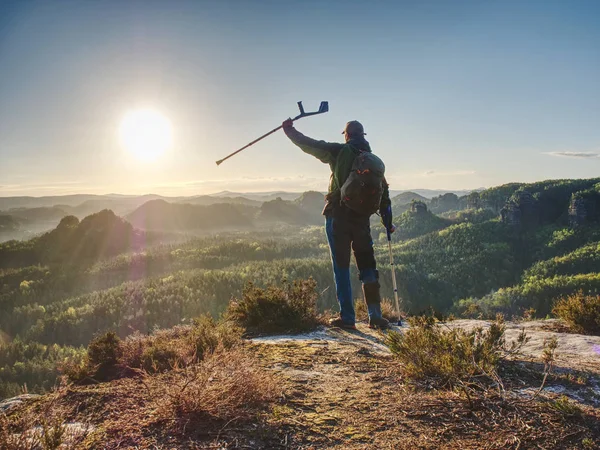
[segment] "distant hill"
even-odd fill
[[[74,194],[76,195],[55,196],[33,197],[28,196],[6,197],[0,197],[0,209],[5,211],[11,209],[18,208],[50,207],[58,204],[70,206],[75,206],[89,200],[103,196],[83,194]]]
[[[81,222],[74,216],[67,216],[62,219],[56,228],[38,237],[26,241],[18,242],[12,241],[0,245],[0,267],[18,267],[48,263],[87,264],[102,258],[113,256],[132,250],[140,249],[148,244],[145,234],[109,210],[104,210],[84,218]]]
[[[510,183],[483,190],[479,194],[481,206],[499,212],[511,199],[518,206],[519,193],[526,193],[533,198],[541,220],[546,223],[555,221],[561,217],[566,219],[568,206],[574,194],[591,190],[600,191],[600,177],[591,179],[570,179],[548,180],[532,183]]]
[[[8,214],[4,214],[0,212],[0,243],[12,240],[16,240],[27,239],[33,237],[36,231],[46,231],[52,227],[47,226],[42,230],[32,230],[25,219]]]
[[[429,199],[411,191],[406,191],[391,197],[392,209],[395,216],[399,215],[409,210],[412,200],[421,201],[427,204],[429,201]]]
[[[164,197],[152,194],[144,195],[124,195],[114,194],[104,195],[82,194],[75,194],[73,195],[33,197],[0,197],[0,209],[5,211],[13,209],[52,207],[56,206],[62,209],[75,208],[74,210],[68,212],[82,216],[88,215],[90,213],[97,212],[105,208],[111,208],[116,212],[129,208],[130,211],[150,200]]]
[[[407,191],[402,193],[395,196],[391,199],[393,203],[401,204],[405,204],[409,203],[413,200],[416,200],[425,202],[429,199],[417,193],[411,191]]]
[[[437,197],[433,197],[429,203],[430,210],[434,213],[437,214],[443,213],[449,211],[458,210],[466,208],[466,201],[461,202],[460,198],[456,194],[452,193],[446,193]]]
[[[454,194],[459,197],[470,194],[471,192],[476,191],[478,192],[483,190],[486,188],[476,188],[478,189],[466,190],[454,190],[432,189],[413,189],[409,191],[420,195],[428,199],[450,193]]]
[[[264,222],[280,222],[292,225],[305,225],[322,223],[322,219],[321,215],[314,212],[308,212],[299,205],[299,203],[285,200],[281,198],[277,198],[274,200],[266,202],[262,205],[258,216],[258,220]],[[306,202],[304,203],[306,207],[311,204],[314,208],[314,199],[311,200],[312,195],[309,195]]]
[[[294,200],[299,197],[303,193],[299,192],[273,191],[267,192],[243,193],[226,191],[222,191],[217,193],[209,195],[213,197],[228,198],[243,197],[249,199],[262,202],[274,200],[280,198],[283,200]]]
[[[251,206],[222,203],[207,205],[194,205],[187,203],[170,203],[164,200],[152,200],[139,207],[126,217],[136,227],[147,230],[176,231],[211,230],[227,227],[237,228],[242,227],[248,227],[253,225],[253,215],[259,209]]]
[[[414,192],[408,191],[397,195],[391,198],[392,206],[393,210],[398,212],[403,212],[409,209],[410,204],[413,200],[420,201],[427,203],[429,202],[429,199]]]
[[[82,194],[76,195],[37,197],[0,197],[0,211],[13,213],[18,210],[20,216],[26,216],[32,220],[50,220],[50,218],[60,218],[68,213],[81,218],[104,209],[110,209],[118,215],[127,215],[148,201],[161,199],[173,203],[187,203],[197,205],[210,205],[220,203],[228,203],[260,207],[263,201],[267,201],[276,198],[272,196],[265,196],[265,198],[253,199],[247,198],[240,195],[224,196],[212,196],[206,195],[167,197],[153,194],[139,195],[123,195],[119,194],[95,195]],[[294,199],[300,194],[292,193],[283,193],[286,198]],[[50,210],[55,209],[56,215]]]
[[[301,196],[294,200],[294,203],[298,205],[299,207],[313,218],[316,216],[322,221],[322,213],[325,203],[325,197],[322,193],[314,191],[307,191],[301,195]]]
[[[206,206],[215,204],[220,203],[225,203],[239,205],[243,205],[259,207],[263,203],[260,201],[254,200],[244,197],[239,196],[237,197],[220,197],[205,195],[200,196],[190,197],[183,197],[176,202],[181,203],[187,203],[195,205],[202,205]]]
[[[395,220],[396,230],[392,236],[395,241],[410,239],[427,234],[433,231],[441,230],[454,224],[456,222],[438,216],[429,211],[406,211],[394,219]]]
[[[123,216],[131,212],[148,201],[160,199],[164,199],[164,197],[152,194],[148,195],[129,197],[122,196],[116,197],[103,196],[99,198],[91,199],[73,207],[71,211],[72,214],[78,217],[84,217],[104,209],[110,209],[115,212],[115,214]]]
[[[20,228],[20,224],[18,220],[12,215],[2,214],[0,217],[0,232],[6,232],[18,230]]]
[[[58,221],[68,214],[69,207],[63,208],[56,206],[52,207],[19,208],[15,208],[8,211],[12,216],[24,219],[30,221]]]
[[[274,191],[258,192],[242,192],[222,191],[211,195],[178,196],[171,197],[153,194],[137,195],[127,195],[114,193],[105,195],[85,194],[34,197],[30,196],[0,197],[0,211],[6,211],[17,208],[45,208],[57,207],[63,209],[68,213],[81,217],[97,212],[103,209],[111,209],[117,214],[124,215],[129,213],[150,200],[162,199],[171,203],[186,203],[200,205],[208,205],[218,203],[230,203],[257,206],[264,202],[274,200],[278,198],[291,201],[296,200],[303,192]],[[453,193],[459,196],[470,194],[471,190],[442,190],[414,189],[409,191],[403,190],[390,190],[390,196],[394,197],[404,193],[410,192],[414,195],[419,195],[427,199],[447,193]]]

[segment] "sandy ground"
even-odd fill
[[[552,331],[560,326],[559,320],[545,320],[514,322],[507,322],[505,335],[507,343],[515,340],[524,329],[529,341],[522,347],[516,359],[525,363],[537,363],[541,372],[542,361],[541,356],[546,342],[555,336],[558,344],[555,354],[555,361],[554,373],[571,375],[577,377],[583,375],[587,382],[581,385],[569,383],[562,385],[560,381],[555,379],[547,382],[544,388],[544,393],[565,395],[574,400],[594,406],[600,406],[600,337]],[[285,335],[255,338],[251,340],[258,344],[268,344],[301,343],[313,346],[325,346],[331,342],[337,342],[360,348],[368,349],[371,353],[383,356],[390,354],[389,349],[382,343],[386,336],[381,332],[369,329],[365,324],[358,323],[358,332],[349,332],[336,329],[321,329],[310,333],[297,335]],[[490,321],[465,319],[439,324],[443,327],[471,330],[478,327],[486,328],[490,327]],[[522,395],[531,395],[536,389],[528,386],[522,390]],[[395,331],[407,330],[409,326],[405,322],[402,327],[392,326]]]
[[[600,336],[590,336],[570,333],[551,331],[560,323],[554,319],[546,320],[515,322],[507,322],[505,335],[507,343],[516,340],[521,331],[525,330],[529,340],[521,349],[521,354],[526,360],[539,361],[546,341],[556,336],[558,342],[558,346],[555,353],[556,359],[560,366],[571,369],[592,371],[600,374]],[[363,324],[358,324],[359,333],[340,332],[334,329],[322,329],[309,333],[297,335],[286,335],[262,337],[252,339],[254,343],[277,344],[290,341],[297,342],[354,341],[358,345],[371,345],[374,351],[389,354],[389,350],[382,343],[384,337],[382,333],[370,329]],[[478,327],[488,328],[491,322],[482,320],[465,320],[450,321],[439,325],[444,327],[453,328],[458,327],[466,330],[470,330]],[[393,326],[394,330],[399,331],[406,330],[409,326],[405,324],[401,327]]]

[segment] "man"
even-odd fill
[[[351,249],[353,250],[359,272],[369,316],[369,327],[383,329],[388,328],[389,322],[382,317],[380,289],[371,235],[369,216],[356,213],[341,202],[341,188],[351,172],[354,159],[362,151],[371,153],[370,144],[364,139],[365,134],[363,126],[357,121],[348,122],[344,130],[345,144],[319,141],[310,138],[295,130],[292,119],[283,122],[283,129],[290,140],[304,151],[330,166],[332,172],[325,207],[323,213],[326,218],[326,233],[331,253],[337,297],[340,307],[340,317],[331,321],[331,325],[349,329],[355,329],[355,314],[351,289],[350,272]],[[380,211],[382,221],[388,230],[393,233],[391,206],[388,186],[384,179]]]

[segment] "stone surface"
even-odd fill
[[[24,394],[19,396],[4,400],[4,401],[0,402],[0,411],[5,413],[17,406],[29,400],[39,397],[39,395],[33,394]]]

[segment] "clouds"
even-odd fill
[[[201,193],[205,194],[209,194],[225,190],[231,191],[256,192],[282,190],[300,192],[310,190],[317,190],[322,191],[327,189],[328,177],[308,177],[301,175],[297,176],[265,177],[258,176],[254,177],[248,176],[248,177],[213,179],[196,180],[168,181],[163,183],[149,184],[137,188],[147,192],[152,192],[161,193],[167,195],[189,195]],[[132,186],[126,190],[129,192],[136,189],[136,187]]]
[[[567,151],[563,152],[552,152],[546,153],[547,155],[560,157],[577,158],[591,159],[596,158],[600,158],[600,153],[590,152],[574,152]]]
[[[165,195],[188,195],[209,194],[225,190],[243,192],[257,192],[282,190],[296,192],[301,192],[311,190],[326,191],[328,182],[328,177],[314,177],[300,175],[296,176],[250,177],[176,180],[166,180],[162,182],[148,183],[130,182],[116,182],[109,184],[89,184],[78,181],[70,181],[27,184],[7,184],[0,186],[0,196],[33,195],[63,195],[83,193],[90,194],[105,194],[111,192],[140,195],[150,193]]]
[[[93,191],[93,187],[81,181],[49,181],[46,183],[22,183],[7,184],[0,186],[0,195],[4,196],[25,195],[31,195],[35,196],[40,195],[62,195],[88,192],[91,188]]]

